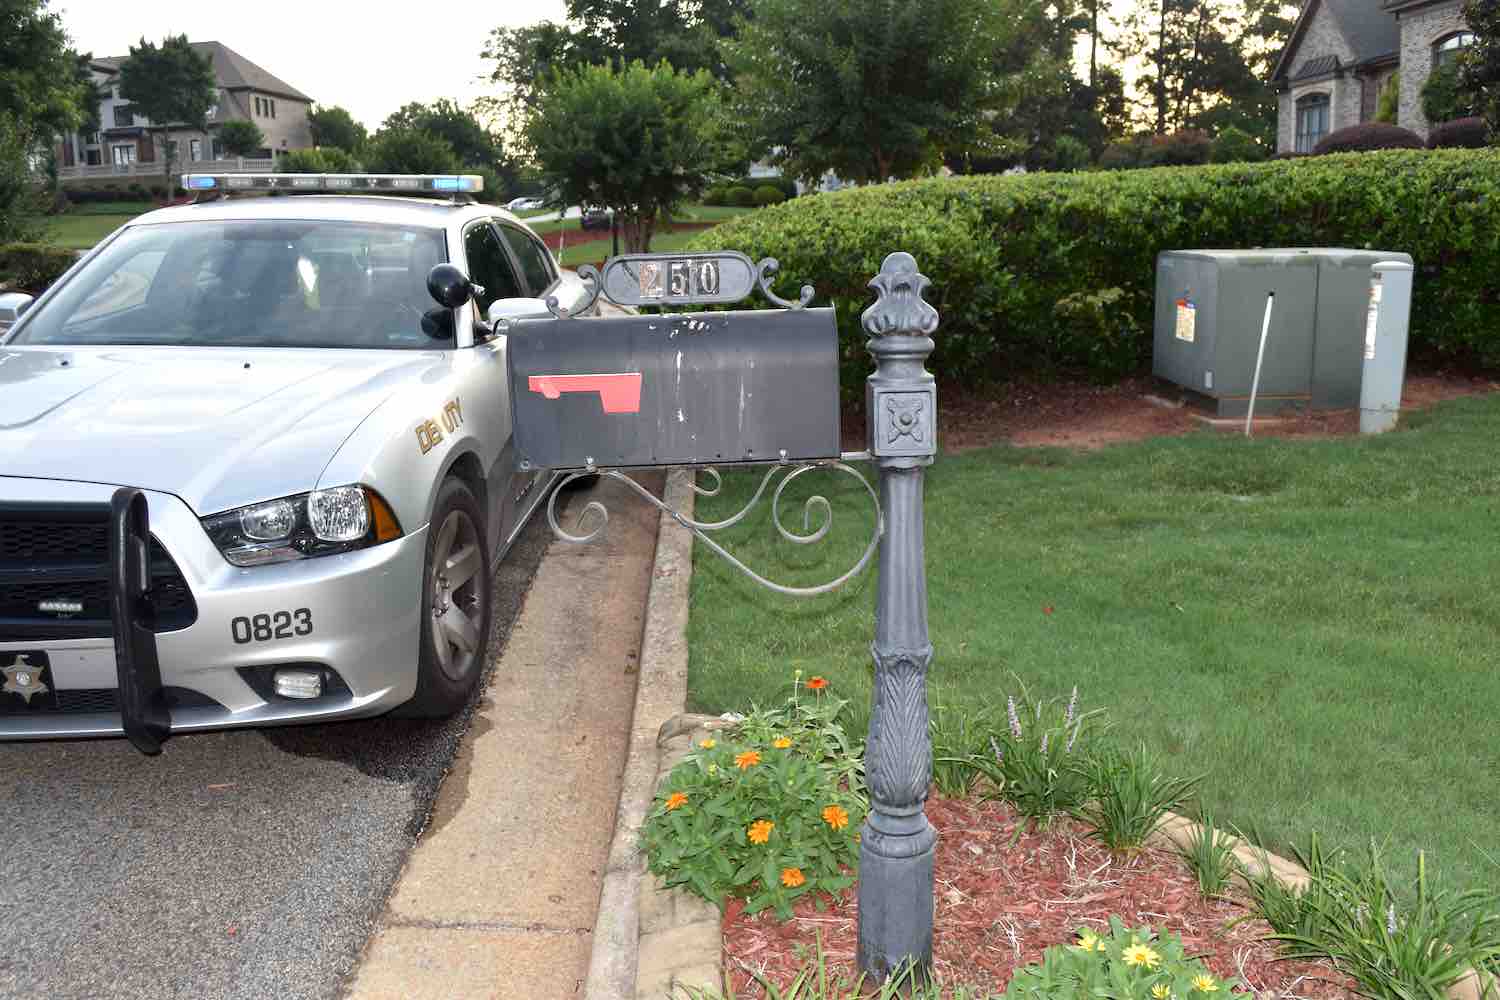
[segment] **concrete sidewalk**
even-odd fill
[[[356,998],[574,998],[582,995],[627,748],[639,661],[643,616],[657,534],[658,512],[618,483],[603,478],[595,488],[569,497],[561,522],[568,527],[591,498],[603,502],[611,513],[605,538],[584,546],[554,540],[537,573],[522,613],[499,659],[469,731],[439,794],[429,825],[413,852],[346,995]],[[662,476],[654,473],[639,480],[659,496]]]

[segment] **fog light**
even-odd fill
[[[320,697],[323,691],[323,682],[321,672],[296,669],[280,669],[274,673],[274,691],[280,697],[295,699],[311,699]]]

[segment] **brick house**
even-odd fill
[[[1308,152],[1326,133],[1374,119],[1379,93],[1391,76],[1400,74],[1400,98],[1397,124],[1425,137],[1429,127],[1422,110],[1421,89],[1435,67],[1455,57],[1474,37],[1462,15],[1460,0],[1306,0],[1293,32],[1272,76],[1278,92],[1278,152]]]
[[[217,139],[218,127],[231,119],[248,119],[264,132],[266,145],[258,152],[256,167],[267,167],[282,153],[313,146],[307,114],[314,100],[220,42],[191,42],[192,49],[210,58],[218,90],[218,102],[210,109],[205,130],[174,129],[171,138],[178,143],[178,169],[207,169],[207,163],[222,167],[226,155]],[[101,95],[99,132],[65,134],[59,152],[60,178],[70,181],[122,175],[133,176],[160,175],[164,131],[133,111],[119,95],[118,80],[123,57],[94,59],[89,67]]]

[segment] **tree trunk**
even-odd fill
[[[170,128],[166,128],[163,133],[164,137],[163,150],[163,162],[166,185],[163,194],[163,204],[170,204],[174,193],[174,189],[172,169],[174,157],[173,153],[172,132]]]
[[[1094,95],[1095,107],[1098,107],[1098,97],[1096,87],[1096,75],[1097,63],[1096,58],[1098,38],[1098,21],[1100,0],[1093,0],[1091,15],[1091,30],[1089,76],[1089,86]]]
[[[1166,129],[1167,107],[1166,73],[1167,67],[1166,31],[1167,21],[1167,0],[1160,0],[1160,11],[1158,45],[1155,58],[1157,71],[1154,92],[1156,112],[1156,134],[1165,134]]]

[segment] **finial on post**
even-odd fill
[[[915,259],[909,253],[898,251],[887,256],[879,272],[867,285],[877,293],[877,301],[862,313],[862,323],[865,330],[874,337],[897,335],[929,335],[936,330],[940,319],[936,310],[922,298],[922,293],[932,282],[918,271]]]

